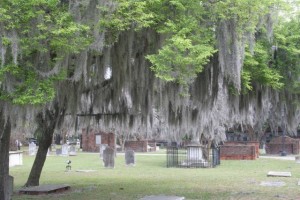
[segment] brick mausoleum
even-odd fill
[[[300,141],[299,139],[295,139],[287,136],[281,137],[283,136],[279,136],[275,138],[274,138],[267,144],[266,145],[266,153],[269,154],[279,154],[282,152],[283,148],[283,139],[284,141],[284,151],[288,154],[298,154],[300,153],[299,149],[300,145]]]
[[[126,141],[124,146],[126,151],[127,150],[130,149],[135,151],[136,152],[141,152],[156,151],[156,143],[154,142],[149,142],[146,140],[142,140],[140,141]]]
[[[222,145],[220,147],[220,156],[221,160],[255,160],[258,156],[259,158],[259,143],[254,141],[248,141],[246,142],[226,142]]]
[[[92,129],[82,129],[82,150],[88,152],[100,152],[100,148],[99,150],[100,145],[106,144],[111,147],[115,149],[116,145],[116,142],[114,133],[107,133],[100,131]]]

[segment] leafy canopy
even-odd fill
[[[0,5],[0,46],[2,46],[2,66],[0,70],[1,91],[0,96],[2,100],[10,101],[16,104],[41,104],[52,100],[55,95],[55,82],[65,78],[65,72],[60,70],[55,74],[47,76],[43,76],[40,72],[46,72],[52,70],[56,64],[62,60],[66,56],[72,53],[77,53],[88,45],[92,41],[89,37],[89,27],[75,22],[67,7],[58,0],[1,0]]]

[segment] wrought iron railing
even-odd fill
[[[167,166],[168,168],[172,167],[185,168],[208,168],[215,167],[220,164],[220,149],[218,148],[213,148],[209,149],[201,147],[201,150],[198,149],[194,147],[193,148],[189,147],[183,147],[169,146],[171,147],[167,147]]]

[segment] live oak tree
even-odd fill
[[[99,23],[91,28],[97,37],[99,52],[85,52],[82,61],[85,80],[81,80],[79,72],[78,84],[92,86],[84,89],[85,93],[90,95],[85,102],[88,109],[87,113],[92,114],[94,104],[99,104],[96,110],[105,110],[105,114],[115,116],[113,111],[127,111],[134,110],[135,106],[129,103],[142,103],[146,106],[136,105],[138,113],[123,113],[122,118],[126,119],[126,115],[130,115],[128,124],[134,124],[134,117],[157,114],[150,110],[157,94],[165,95],[166,103],[160,118],[164,118],[165,128],[172,122],[177,126],[196,126],[189,130],[207,132],[207,138],[213,139],[224,132],[224,127],[237,123],[254,124],[266,120],[259,115],[267,113],[256,104],[249,106],[256,94],[267,92],[271,89],[272,96],[290,83],[286,75],[290,73],[280,62],[288,62],[291,69],[298,70],[297,49],[293,44],[297,39],[287,31],[298,22],[284,23],[275,33],[276,41],[272,36],[272,13],[276,15],[284,1],[278,0],[229,0],[225,1],[211,0],[198,1],[194,0],[103,0],[97,8],[101,15]],[[11,116],[6,113],[8,106],[25,105],[29,104],[42,107],[46,103],[51,106],[44,107],[43,112],[39,112],[36,119],[41,139],[40,148],[32,172],[26,185],[37,185],[42,167],[38,160],[44,161],[55,128],[61,121],[65,112],[67,96],[59,97],[57,89],[75,72],[68,64],[64,65],[65,58],[78,53],[89,44],[89,28],[74,22],[72,16],[68,11],[68,1],[46,0],[6,0],[0,2],[1,64],[0,72],[1,78],[2,122],[2,131],[6,131],[2,138],[9,138],[10,122]],[[137,82],[141,85],[144,80],[138,78],[128,85],[133,88],[121,88],[124,80],[130,80],[124,74],[131,70],[133,78],[139,71],[135,67],[144,67],[150,62],[152,72],[160,79],[173,85],[169,97],[167,89],[163,92],[151,85],[142,91],[146,98],[137,97],[131,102],[129,97],[141,89],[133,84]],[[121,49],[125,46],[133,46],[134,41],[142,38],[135,38],[134,31],[143,33],[148,31],[151,39],[160,38],[157,50],[146,56],[147,62],[139,55],[146,55],[143,50],[154,44],[149,41],[142,41],[138,49]],[[100,83],[96,79],[102,80],[95,66],[110,64],[108,60],[116,59],[111,80],[106,80]],[[254,120],[249,120],[246,108],[255,106]],[[105,100],[102,104],[97,101],[96,92],[100,88]],[[0,172],[2,184],[8,172],[7,165]],[[116,90],[125,93],[125,101],[119,102]],[[116,87],[109,91],[102,89],[114,81]],[[139,75],[152,82],[152,73]],[[278,46],[277,61],[271,46]],[[294,81],[292,85],[297,86],[297,74],[292,74]],[[0,144],[1,151],[6,148],[7,143]],[[94,13],[87,12],[86,17],[93,17]],[[123,63],[129,64],[127,70],[123,69]],[[180,96],[177,92],[177,86],[182,88]],[[207,86],[216,90],[210,91],[203,89]],[[87,1],[73,1],[78,5]],[[128,54],[135,50],[135,57]],[[181,98],[188,98],[187,105]],[[88,61],[96,59],[88,63],[94,67],[86,66]],[[147,94],[153,87],[155,92]],[[143,117],[140,123],[147,123]],[[86,22],[95,20],[86,18]],[[131,42],[125,40],[130,36]],[[81,17],[75,16],[79,22]],[[118,80],[118,72],[122,77]],[[96,1],[91,1],[94,7]],[[208,102],[201,102],[204,98]],[[261,98],[257,97],[259,103]],[[139,61],[134,62],[133,58]],[[238,105],[233,105],[236,101]]]
[[[31,173],[26,185],[39,185],[39,178],[46,156],[47,150],[51,143],[53,132],[58,120],[60,120],[61,110],[57,108],[57,103],[54,103],[54,112],[49,105],[56,98],[56,91],[55,87],[57,82],[66,78],[66,68],[62,64],[64,59],[67,55],[77,53],[88,45],[90,41],[88,37],[89,28],[74,21],[72,16],[68,11],[68,6],[57,0],[4,0],[0,2],[0,46],[1,58],[0,77],[1,83],[0,87],[1,111],[1,136],[0,146],[1,150],[0,183],[0,198],[5,200],[9,198],[6,192],[7,188],[8,164],[8,149],[10,134],[11,121],[21,116],[17,116],[13,115],[13,111],[21,112],[28,104],[41,109],[36,116],[41,134],[40,147]],[[44,104],[49,104],[44,110],[42,109]],[[36,166],[40,166],[38,170]]]

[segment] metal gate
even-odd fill
[[[192,152],[189,148],[185,147],[181,147],[181,148],[174,146],[169,146],[171,147],[167,147],[167,166],[168,168],[172,167],[183,168],[208,168],[215,167],[220,164],[220,149],[218,148],[205,149],[203,150],[208,151],[208,157],[204,159],[203,155],[197,155],[200,154],[196,151]]]

